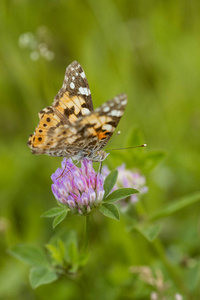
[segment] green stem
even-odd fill
[[[157,238],[152,244],[155,250],[158,254],[161,260],[165,266],[171,277],[176,285],[180,290],[181,293],[182,291],[182,294],[187,295],[188,299],[192,299],[190,298],[190,294],[187,288],[184,284],[180,275],[176,267],[171,264],[166,255],[165,250],[161,241]],[[142,202],[140,201],[139,200],[139,204],[137,207],[138,211],[137,211],[139,215],[142,214],[147,216],[147,214],[144,206]],[[139,206],[139,210],[138,208]]]
[[[165,251],[161,242],[159,239],[157,239],[151,244],[155,247],[154,248],[158,254],[169,273],[174,282],[179,289],[181,289],[178,291],[189,298],[187,299],[191,299],[190,296],[191,296],[180,275],[178,271],[167,259]]]
[[[83,247],[83,253],[86,253],[87,251],[90,237],[91,227],[91,217],[92,216],[88,215],[86,217],[85,233],[85,239]]]

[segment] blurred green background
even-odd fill
[[[47,1],[15,0],[0,0],[0,126],[1,133],[0,152],[1,194],[0,209],[0,245],[1,249],[0,264],[0,300],[23,299],[90,299],[150,299],[150,289],[128,271],[130,266],[156,266],[162,270],[164,258],[158,255],[158,247],[149,243],[137,233],[126,231],[124,218],[119,222],[113,220],[97,219],[94,223],[90,258],[81,280],[75,281],[64,278],[55,283],[32,290],[28,281],[28,267],[8,255],[7,249],[18,243],[29,243],[42,247],[54,233],[50,221],[39,217],[47,209],[55,205],[55,200],[50,190],[51,182],[50,176],[60,164],[61,159],[44,156],[33,156],[26,144],[29,134],[33,133],[38,121],[38,111],[51,104],[63,81],[65,69],[72,61],[77,60],[84,68],[90,87],[95,108],[118,93],[126,92],[128,96],[128,106],[119,126],[122,133],[109,146],[123,147],[128,132],[132,126],[138,127],[144,136],[143,141],[149,145],[146,151],[163,150],[167,152],[167,158],[150,172],[145,173],[149,190],[142,200],[148,215],[162,208],[175,199],[198,191],[200,179],[200,141],[199,137],[200,127],[200,2],[196,0],[141,1],[121,0],[51,0]],[[168,299],[174,299],[175,292],[182,294],[187,299],[200,299],[198,296],[200,235],[199,204],[194,204],[161,221],[163,228],[159,238],[163,248],[163,254],[173,268],[180,285],[178,286],[165,268],[163,272],[165,280],[170,282],[171,293]],[[72,217],[64,222],[56,231],[73,228],[82,234],[83,218]],[[131,150],[123,150],[122,159],[128,154],[135,153]],[[111,153],[107,160],[115,168]],[[127,167],[134,166],[134,161],[127,161]]]

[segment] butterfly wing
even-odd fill
[[[125,107],[127,103],[127,97],[125,94],[121,94],[103,104],[103,105],[93,111],[89,114],[85,116],[81,117],[74,123],[69,125],[65,124],[55,128],[49,133],[49,137],[47,141],[43,144],[43,148],[46,149],[46,154],[54,156],[77,157],[77,155],[80,159],[87,156],[89,154],[94,153],[102,149],[106,145],[108,141],[111,137],[117,126],[124,111]],[[40,152],[35,154],[41,154]]]
[[[63,84],[63,86],[55,97],[53,102],[52,107],[55,112],[61,119],[65,124],[69,124],[75,122],[78,118],[83,116],[87,114],[93,110],[93,106],[92,102],[91,93],[89,87],[89,85],[84,72],[81,66],[78,62],[75,61],[67,67]]]
[[[47,152],[49,140],[56,128],[62,125],[66,124],[70,125],[76,121],[80,118],[90,113],[93,109],[92,99],[88,83],[84,72],[81,66],[78,62],[75,61],[67,67],[63,84],[63,86],[55,97],[52,106],[46,108],[39,112],[39,117],[40,121],[33,135],[30,135],[28,142],[28,146],[32,149],[35,154],[46,154]]]
[[[91,151],[95,150],[100,151],[108,142],[115,130],[124,112],[127,102],[127,94],[121,94],[108,101],[96,109],[88,115],[78,120],[75,124],[77,131],[79,135],[84,137],[85,147]]]

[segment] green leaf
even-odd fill
[[[48,268],[42,267],[33,267],[30,272],[29,279],[31,285],[34,289],[40,286],[41,285],[50,283],[58,279],[58,276],[54,270]]]
[[[81,254],[79,257],[78,265],[81,267],[84,267],[88,261],[89,257],[89,253],[84,253],[85,254]]]
[[[56,246],[52,244],[47,244],[45,245],[48,250],[49,251],[51,256],[54,260],[60,264],[62,264],[63,261],[65,257],[65,246],[62,240],[60,239],[58,239],[57,244],[57,246]]]
[[[46,266],[48,265],[48,261],[47,258],[43,252],[41,252],[37,249],[31,246],[23,245],[19,245],[14,247],[8,251],[9,253],[10,254],[21,261],[31,265]]]
[[[113,170],[113,171],[109,173],[109,174],[106,178],[104,184],[104,188],[105,192],[104,197],[106,197],[110,192],[114,186],[116,182],[118,174],[118,171],[117,170]]]
[[[116,190],[112,193],[106,198],[103,201],[107,202],[112,203],[125,198],[133,194],[138,193],[138,191],[134,189],[130,188],[122,188],[117,190]]]
[[[108,203],[104,203],[100,205],[99,210],[104,216],[114,219],[119,221],[120,218],[119,213],[117,208],[114,204]]]
[[[68,211],[65,210],[64,212],[56,216],[53,222],[53,228],[54,228],[60,223],[64,220],[67,215]]]
[[[69,251],[68,253],[70,260],[71,264],[73,265],[77,263],[78,261],[78,250],[75,243],[72,242],[69,246],[68,251]]]
[[[62,263],[63,259],[60,254],[59,248],[58,250],[54,245],[50,244],[47,244],[45,245],[48,250],[49,251],[51,256],[53,260],[60,264]]]
[[[56,207],[52,208],[43,213],[41,217],[47,217],[49,218],[54,217],[60,214],[65,211],[66,211],[66,208],[59,207]]]
[[[150,220],[154,220],[162,218],[170,215],[182,209],[199,201],[200,201],[200,192],[199,192],[192,194],[173,201],[173,203],[171,203],[163,209],[153,214],[150,218]]]
[[[62,240],[60,238],[58,241],[58,246],[60,254],[60,258],[63,260],[64,260],[66,251],[65,246]]]
[[[133,229],[134,229],[141,233],[149,242],[153,242],[159,234],[162,228],[161,225],[157,225],[149,226],[147,228],[146,224],[145,226],[136,225],[138,226],[134,226]]]

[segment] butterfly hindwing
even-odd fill
[[[123,114],[125,107],[127,103],[127,98],[126,94],[121,94],[108,101],[85,117],[77,121],[76,124],[77,132],[83,134],[85,139],[86,139],[85,143],[87,144],[87,138],[90,144],[91,135],[97,142],[96,146],[99,150],[103,148],[111,137],[117,126]]]

